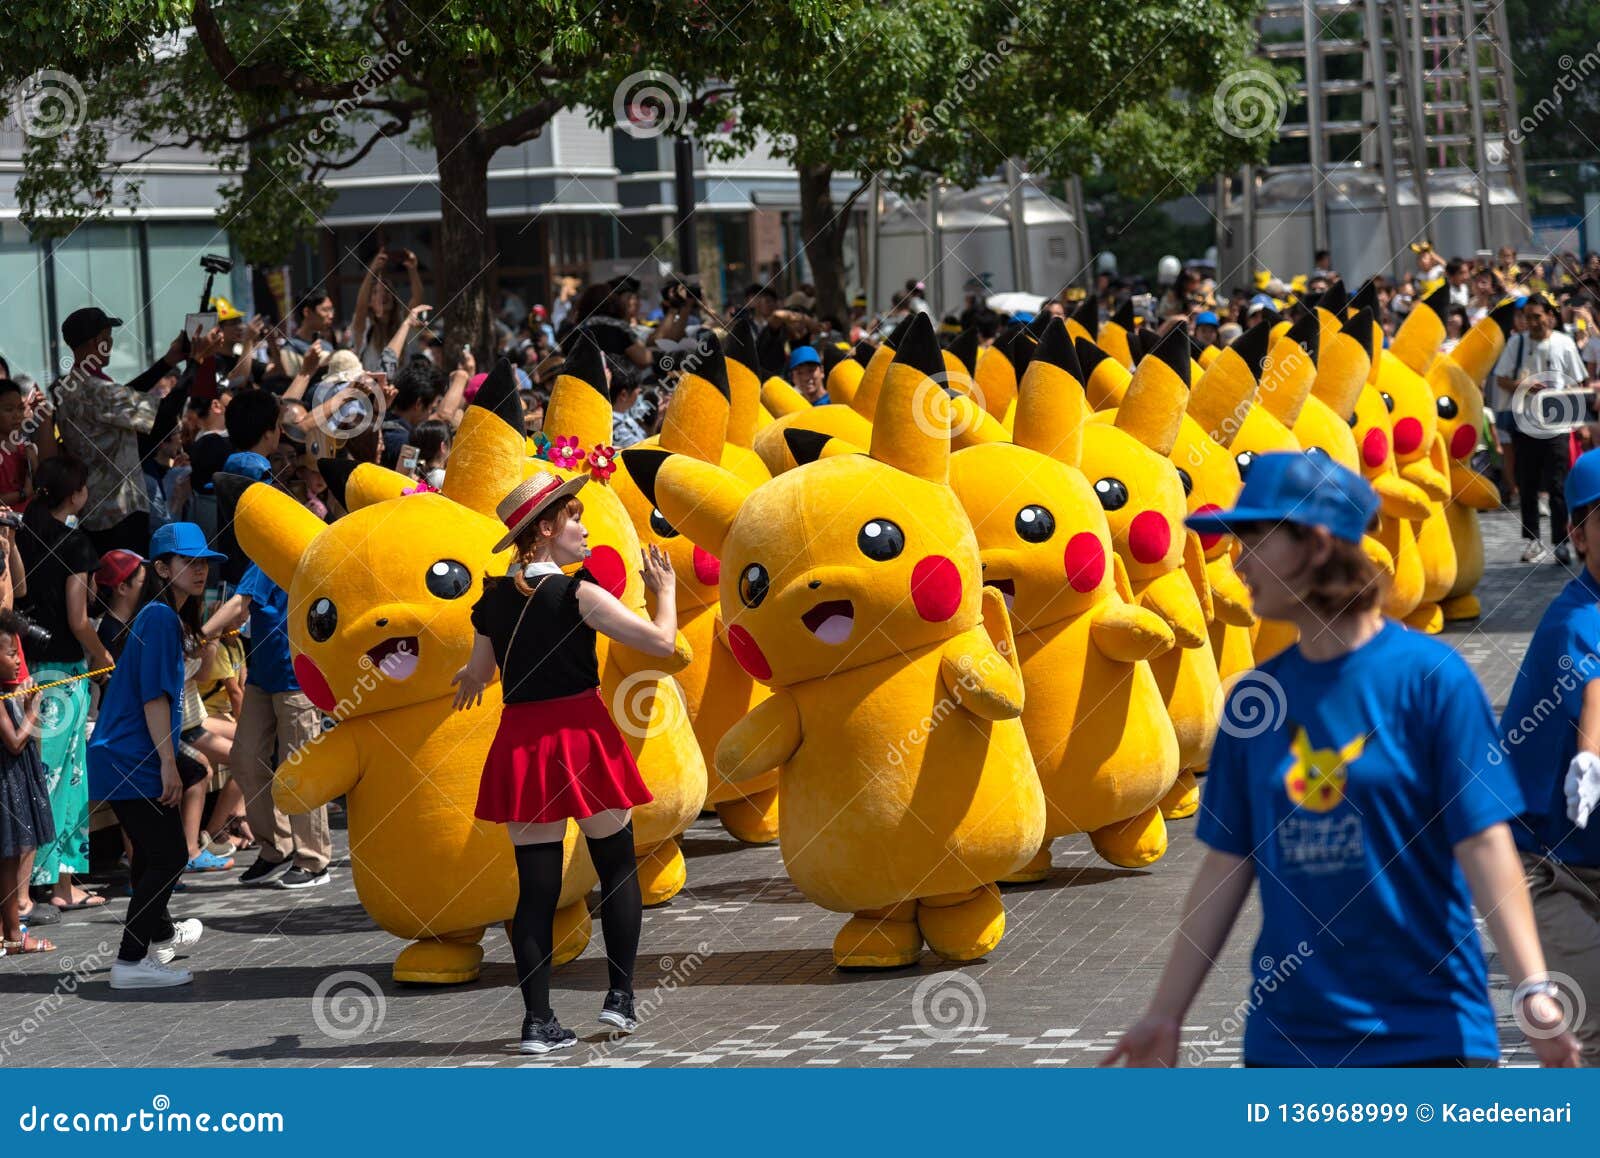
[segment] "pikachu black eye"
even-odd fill
[[[1193,480],[1189,473],[1184,469],[1180,467],[1177,471],[1185,496],[1189,496],[1192,492],[1193,486]]]
[[[901,554],[905,546],[904,532],[896,523],[883,519],[873,519],[864,524],[858,534],[858,547],[864,555],[875,561],[888,561]]]
[[[649,520],[650,529],[659,537],[665,539],[670,539],[678,536],[679,532],[667,521],[658,509],[652,509]]]
[[[758,563],[752,563],[742,570],[739,577],[738,588],[740,600],[746,608],[755,608],[765,599],[770,589],[770,577],[766,569]]]
[[[1460,411],[1456,400],[1447,396],[1443,396],[1437,399],[1436,408],[1439,417],[1445,419],[1455,419]]]
[[[472,581],[471,573],[465,565],[455,560],[440,560],[431,565],[425,577],[426,586],[430,593],[441,599],[453,600],[465,594],[471,589]]]
[[[307,613],[307,628],[312,640],[325,643],[334,633],[337,626],[337,612],[335,604],[329,598],[321,597],[314,601]]]
[[[1093,488],[1103,508],[1108,511],[1120,509],[1127,504],[1129,497],[1128,489],[1122,481],[1114,478],[1102,478],[1094,483]]]
[[[1392,413],[1394,411],[1395,405],[1392,395],[1382,391],[1380,395],[1388,411]]]
[[[1015,528],[1020,538],[1029,543],[1041,543],[1051,539],[1057,525],[1053,515],[1048,509],[1038,505],[1027,505],[1019,511],[1015,520]]]
[[[1253,465],[1256,457],[1253,452],[1245,451],[1235,456],[1238,469],[1242,480],[1246,476]]]

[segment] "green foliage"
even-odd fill
[[[1517,88],[1518,110],[1526,131],[1522,143],[1524,157],[1530,160],[1574,158],[1593,161],[1600,152],[1600,36],[1600,7],[1591,0],[1507,0],[1506,9]]]

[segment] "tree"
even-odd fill
[[[406,137],[435,151],[441,204],[437,289],[450,343],[491,344],[486,276],[495,258],[487,213],[487,169],[495,152],[536,138],[559,110],[575,103],[610,59],[634,59],[652,44],[700,37],[708,12],[697,0],[600,0],[599,6],[565,0],[155,0],[11,0],[0,28],[0,91],[18,83],[38,61],[50,61],[57,94],[84,96],[81,125],[29,135],[18,194],[24,216],[40,231],[58,231],[137,199],[136,162],[161,147],[200,147],[232,175],[223,190],[222,222],[254,263],[281,262],[332,200],[323,179],[355,164],[385,138]],[[817,0],[795,0],[796,24],[823,19],[829,7]],[[144,147],[132,160],[111,164],[111,145],[120,138]],[[718,57],[710,52],[683,73],[694,82]]]
[[[1507,0],[1506,9],[1516,81],[1520,124],[1514,127],[1527,160],[1579,159],[1592,162],[1600,151],[1600,36],[1600,8],[1590,0],[1548,0],[1538,4],[1525,0]]]

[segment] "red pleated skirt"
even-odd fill
[[[475,813],[478,819],[495,823],[545,823],[591,816],[607,810],[634,808],[654,800],[641,778],[633,757],[596,688],[575,695],[537,702],[505,704],[483,771]]]

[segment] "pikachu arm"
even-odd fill
[[[1152,659],[1170,650],[1174,643],[1173,633],[1164,621],[1153,612],[1114,597],[1105,600],[1094,609],[1090,627],[1091,642],[1105,657],[1114,661],[1128,663]]]
[[[714,759],[717,770],[727,781],[737,782],[760,774],[789,761],[798,749],[803,738],[800,713],[793,697],[784,689],[778,688],[726,731],[717,746]]]
[[[1208,577],[1203,547],[1196,532],[1185,531],[1183,567],[1191,582],[1205,622],[1209,626],[1215,616],[1211,584]]]
[[[1444,502],[1449,498],[1448,482],[1445,475],[1438,465],[1432,447],[1428,456],[1400,468],[1400,476],[1421,488],[1430,500],[1436,502]]]
[[[1451,501],[1476,510],[1494,510],[1499,508],[1500,500],[1497,488],[1487,477],[1465,465],[1452,463],[1450,474]]]
[[[994,721],[1017,718],[1022,714],[1023,688],[1014,639],[1002,596],[995,588],[984,587],[982,591],[982,632],[964,632],[947,642],[941,657],[941,675],[946,689],[961,707],[982,719]]]
[[[1394,560],[1392,555],[1382,542],[1371,535],[1364,535],[1361,544],[1364,552],[1371,562],[1380,568],[1386,576],[1392,579],[1394,574]]]
[[[1199,648],[1206,640],[1206,621],[1193,584],[1186,570],[1174,569],[1152,580],[1145,588],[1140,598],[1139,604],[1159,616],[1172,630],[1176,646],[1183,648]]]
[[[1206,562],[1205,569],[1213,606],[1215,618],[1230,626],[1252,626],[1256,620],[1249,591],[1235,569],[1231,555],[1225,554],[1220,557]]]
[[[1372,485],[1380,500],[1380,509],[1387,518],[1420,521],[1428,516],[1427,495],[1421,488],[1391,470],[1372,479]]]
[[[683,670],[693,662],[693,651],[686,637],[680,631],[676,634],[674,654],[665,657],[648,655],[614,640],[608,641],[610,652],[618,666],[624,673],[630,675],[647,671],[669,675],[673,675]]]
[[[278,809],[290,815],[307,813],[349,792],[361,778],[362,768],[356,733],[364,724],[348,722],[323,732],[295,751],[293,755],[278,766],[273,777],[273,800]]]

